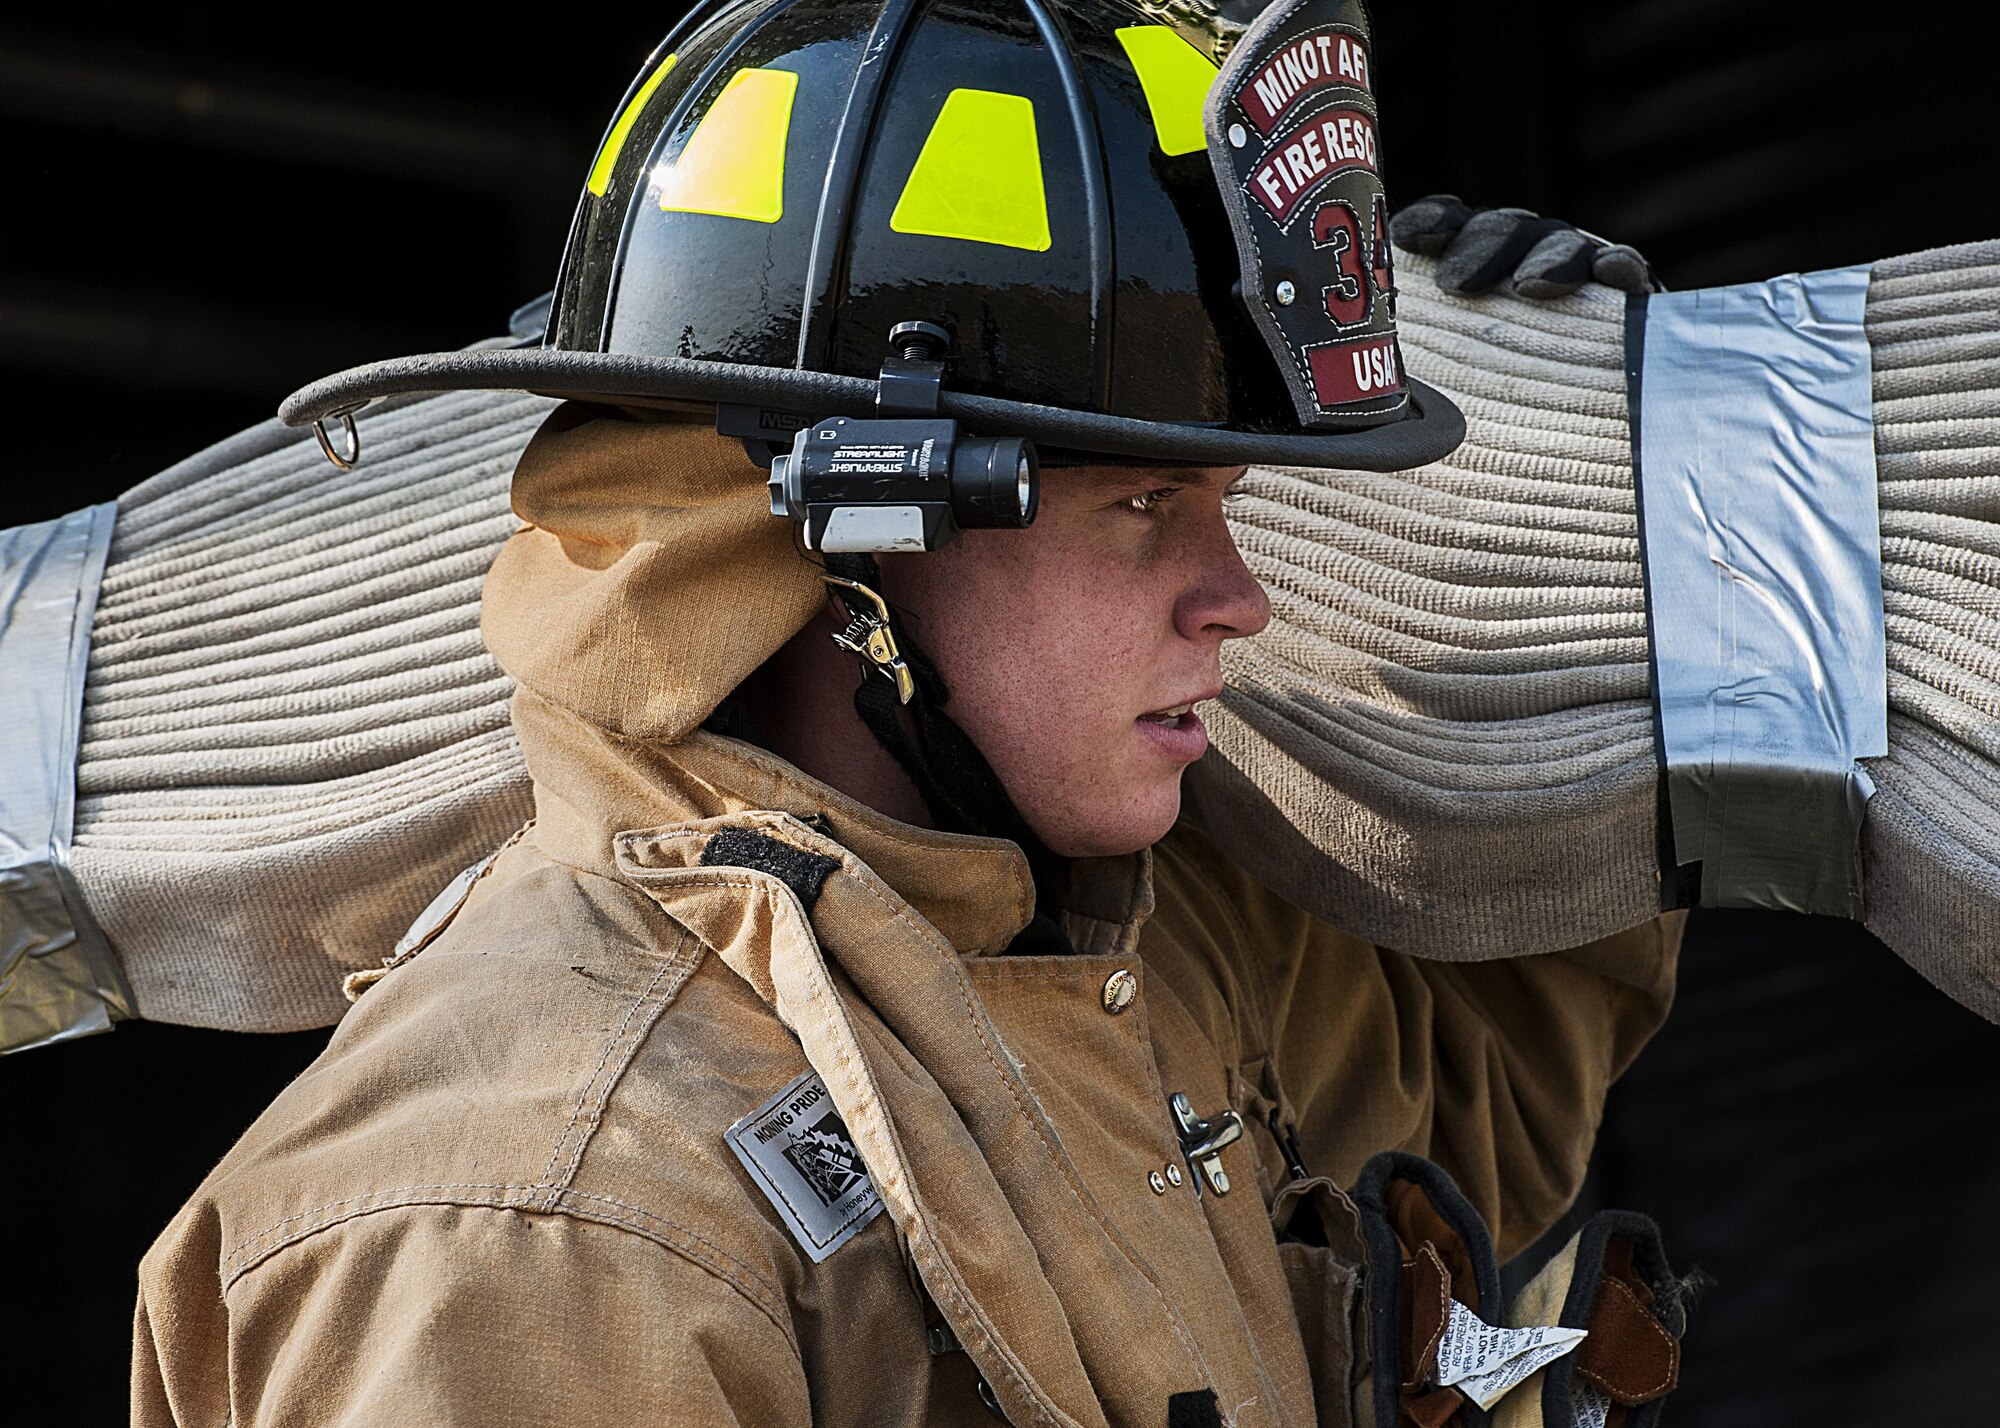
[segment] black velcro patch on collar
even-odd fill
[[[772,875],[789,886],[805,910],[810,913],[828,877],[840,864],[834,859],[798,848],[770,836],[747,829],[728,828],[711,837],[700,858],[701,866],[729,866],[746,868]]]
[[[1222,1421],[1216,1394],[1212,1388],[1170,1394],[1168,1401],[1168,1428],[1221,1428]]]

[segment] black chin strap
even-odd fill
[[[929,658],[900,631],[897,643],[915,681],[915,695],[906,707],[900,702],[895,684],[866,669],[852,699],[855,711],[869,731],[912,780],[935,825],[942,831],[1008,839],[1021,847],[1028,860],[1038,896],[1035,917],[1008,948],[1009,954],[1068,954],[1072,949],[1059,917],[1069,878],[1068,862],[1049,851],[1022,818],[980,750],[943,709],[950,691]],[[880,577],[875,557],[865,554],[826,555],[826,567],[832,574],[879,591]],[[899,715],[905,707],[910,712],[915,737]]]

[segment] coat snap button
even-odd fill
[[[1129,1008],[1137,997],[1137,977],[1128,969],[1118,969],[1110,974],[1103,985],[1101,1000],[1105,1011],[1112,1015],[1120,1014]]]

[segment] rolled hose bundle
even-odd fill
[[[1409,368],[1461,404],[1469,440],[1445,462],[1397,475],[1256,470],[1233,517],[1239,542],[1275,604],[1270,631],[1227,647],[1228,689],[1209,720],[1217,748],[1191,779],[1191,803],[1226,851],[1305,908],[1377,941],[1425,956],[1479,958],[1546,951],[1644,920],[1662,903],[1647,629],[1626,406],[1623,297],[1595,289],[1552,303],[1440,295],[1424,259],[1404,258],[1399,317]],[[386,400],[361,418],[367,457],[351,474],[331,471],[310,435],[262,425],[172,468],[121,497],[91,629],[67,861],[81,943],[100,927],[128,985],[113,1013],[253,1031],[323,1026],[343,1013],[342,976],[378,962],[432,896],[530,815],[529,785],[507,722],[508,684],[478,642],[478,593],[486,567],[514,524],[506,498],[513,463],[552,402],[515,393],[472,392]],[[2000,1013],[2000,324],[2000,243],[1929,252],[1876,264],[1868,294],[1892,732],[1864,829],[1867,924],[1932,980],[1989,1019]],[[29,929],[0,939],[0,1049],[92,1029],[42,995],[74,948]]]
[[[1468,440],[1446,461],[1400,475],[1256,471],[1234,520],[1239,546],[1272,595],[1275,619],[1264,636],[1225,647],[1226,692],[1210,724],[1219,757],[1199,766],[1196,798],[1211,828],[1251,870],[1309,910],[1384,944],[1435,957],[1470,959],[1548,951],[1634,924],[1661,906],[1654,715],[1626,383],[1625,299],[1599,287],[1553,302],[1443,296],[1415,258],[1406,259],[1398,315],[1409,366],[1458,402],[1468,421]],[[1889,756],[1866,762],[1877,788],[1861,832],[1866,925],[1948,994],[2000,1021],[2000,242],[1929,251],[1873,264],[1867,298],[1888,681]]]
[[[479,641],[479,593],[487,567],[514,528],[507,488],[517,456],[554,402],[517,393],[451,394],[386,402],[367,417],[368,458],[350,473],[332,471],[311,436],[269,422],[160,474],[122,496],[93,628],[83,711],[71,866],[90,910],[121,958],[140,1016],[250,1031],[331,1024],[346,1008],[338,983],[346,971],[377,962],[441,887],[530,816],[528,779],[508,721],[509,685]]]

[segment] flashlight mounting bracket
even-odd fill
[[[890,351],[883,363],[878,377],[876,405],[877,414],[884,417],[934,417],[938,414],[942,384],[951,340],[949,332],[936,324],[920,321],[899,322],[889,333]]]
[[[951,334],[937,324],[905,321],[890,331],[890,350],[881,367],[873,417],[830,416],[803,426],[793,434],[789,453],[774,455],[767,484],[772,514],[797,523],[806,549],[829,554],[937,550],[968,529],[1019,529],[1032,523],[1038,506],[1039,478],[1034,447],[1026,439],[976,437],[962,434],[958,421],[938,415]]]

